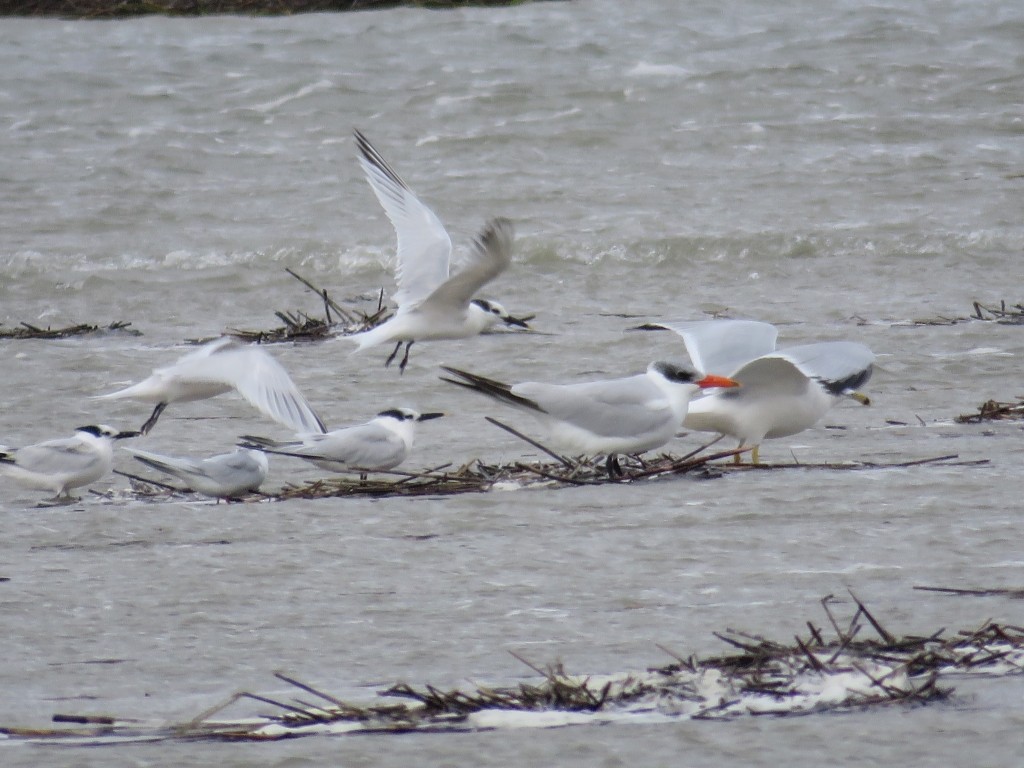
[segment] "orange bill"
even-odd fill
[[[706,375],[704,378],[696,382],[699,387],[704,388],[711,388],[718,387],[723,388],[738,387],[742,384],[726,377],[714,375]]]

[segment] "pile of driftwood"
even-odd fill
[[[302,283],[322,301],[324,310],[323,318],[313,316],[302,311],[274,311],[276,315],[285,325],[265,330],[227,329],[227,333],[248,342],[261,343],[319,341],[338,335],[348,335],[372,329],[390,318],[390,310],[385,307],[383,289],[375,299],[375,308],[370,311],[354,308],[346,309],[329,296],[327,290],[319,288],[290,268],[286,268],[287,273]],[[0,339],[62,339],[77,336],[118,333],[141,337],[142,332],[132,327],[132,322],[117,321],[104,326],[84,323],[59,328],[41,327],[25,322],[8,329],[0,326]],[[188,340],[194,343],[206,343],[210,338]]]
[[[384,305],[384,293],[382,288],[376,299],[376,308],[368,312],[360,309],[343,307],[328,295],[327,290],[318,287],[291,269],[286,267],[286,272],[307,287],[323,302],[324,318],[313,316],[303,311],[275,311],[275,315],[285,325],[266,330],[249,330],[229,328],[226,333],[247,342],[265,344],[269,343],[322,341],[337,335],[349,335],[372,329],[390,318],[390,311]],[[209,342],[211,338],[189,339],[188,341],[199,344]]]
[[[170,726],[111,716],[57,714],[52,718],[61,727],[41,729],[0,728],[10,738],[49,740],[153,740],[196,739],[263,741],[317,734],[432,732],[638,721],[717,720],[768,714],[779,716],[860,709],[871,706],[910,703],[924,704],[953,695],[953,689],[942,685],[945,675],[975,673],[997,676],[1024,673],[1024,628],[988,622],[976,629],[945,636],[943,629],[927,636],[895,636],[851,593],[856,610],[848,621],[841,621],[832,610],[837,601],[830,595],[821,601],[831,631],[806,621],[807,634],[782,643],[733,629],[715,635],[734,649],[734,653],[706,658],[684,657],[658,646],[674,660],[668,666],[607,675],[573,675],[561,663],[540,667],[513,653],[538,677],[511,685],[491,686],[476,685],[451,689],[395,683],[366,704],[347,701],[280,672],[274,675],[295,693],[272,696],[241,691],[186,723]],[[274,708],[270,713],[227,718],[222,713],[242,700]]]
[[[86,324],[79,324],[58,328],[47,327],[43,328],[24,322],[18,326],[8,329],[0,327],[0,339],[61,339],[75,336],[105,334],[110,333],[121,333],[136,336],[142,335],[140,331],[132,328],[130,322],[115,321],[105,326]]]
[[[1016,420],[1024,420],[1024,397],[1018,397],[1017,401],[1012,403],[989,400],[981,404],[977,412],[970,414],[962,414],[954,419],[959,423],[979,423],[987,421]]]
[[[998,308],[983,305],[976,301],[973,303],[974,311],[973,319],[992,321],[1002,324],[1024,324],[1024,305],[1018,303],[1007,308],[1006,301],[1001,301]]]
[[[891,463],[857,462],[802,464],[737,464],[725,461],[750,449],[738,449],[709,453],[706,445],[682,457],[664,453],[652,458],[623,457],[617,474],[609,474],[606,460],[586,457],[557,457],[560,461],[544,462],[517,461],[505,464],[486,463],[477,459],[455,468],[447,464],[420,471],[380,470],[362,476],[355,470],[351,474],[319,478],[300,484],[287,484],[279,490],[251,493],[234,501],[251,503],[300,499],[433,497],[526,489],[550,489],[632,483],[686,476],[702,479],[718,478],[727,473],[753,471],[812,470],[864,470],[902,468],[932,464],[947,466],[977,466],[987,464],[989,460],[960,460],[956,454]],[[176,500],[191,495],[192,491],[121,471],[114,472],[130,480],[130,498],[147,501]],[[125,494],[120,491],[91,491],[97,496],[120,500]]]
[[[1006,301],[1000,301],[998,307],[988,306],[977,301],[973,303],[973,314],[966,316],[953,316],[939,315],[929,318],[918,318],[911,321],[911,325],[949,326],[977,320],[1013,325],[1024,324],[1024,305],[1016,304],[1008,307]]]

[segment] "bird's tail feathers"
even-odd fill
[[[534,401],[513,393],[511,385],[458,369],[446,366],[440,366],[443,370],[459,378],[455,379],[442,376],[441,380],[450,383],[481,393],[490,397],[527,410],[542,412],[545,411]]]

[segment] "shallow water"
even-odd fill
[[[74,506],[38,509],[39,494],[3,484],[0,508],[0,591],[6,651],[0,669],[0,725],[45,725],[55,711],[187,720],[239,688],[273,694],[277,668],[342,695],[367,693],[394,682],[502,681],[530,674],[507,651],[577,672],[609,672],[666,662],[656,643],[686,653],[724,650],[711,633],[731,626],[783,640],[823,620],[817,600],[852,588],[894,632],[972,629],[988,618],[1022,624],[1019,601],[955,598],[911,590],[914,585],[1020,588],[1024,575],[1020,544],[1021,424],[957,425],[951,420],[987,399],[1010,400],[1021,392],[1022,328],[977,322],[914,326],[913,319],[967,316],[973,303],[1016,302],[1024,237],[1019,202],[1024,175],[1024,10],[995,2],[774,4],[649,2],[638,6],[601,1],[444,12],[409,10],[279,18],[142,19],[116,22],[3,21],[0,51],[0,321],[5,326],[129,322],[144,334],[1,342],[0,442],[14,445],[64,435],[83,422],[138,427],[146,406],[89,400],[182,355],[184,339],[279,325],[274,310],[320,312],[319,302],[283,271],[290,266],[339,297],[371,304],[390,281],[393,232],[361,176],[350,131],[359,126],[448,226],[458,250],[492,214],[512,217],[519,233],[515,263],[487,292],[549,334],[415,345],[407,374],[383,370],[384,349],[349,359],[347,342],[271,348],[331,426],[357,422],[392,404],[446,411],[448,418],[422,425],[409,467],[532,456],[532,449],[482,421],[490,413],[529,429],[530,423],[437,382],[437,364],[452,364],[511,380],[621,375],[684,352],[675,336],[623,332],[645,318],[698,318],[717,310],[780,324],[782,343],[845,338],[867,342],[879,356],[869,408],[838,407],[821,428],[763,446],[767,462],[903,461],[953,454],[990,463],[854,472],[796,469],[595,489],[537,490],[435,499],[304,501],[259,505],[104,500],[88,493]],[[275,745],[142,745],[95,751],[4,745],[2,761],[14,764],[283,764],[327,758],[351,764],[620,764],[628,761],[710,763],[913,762],[925,755],[1000,766],[1019,762],[1024,689],[1013,679],[964,683],[952,704],[832,716],[709,723],[377,738],[316,738]],[[155,451],[214,454],[247,432],[281,435],[236,398],[170,407],[145,446]],[[317,471],[278,461],[268,485],[317,476]],[[669,446],[678,453],[699,444],[690,436]],[[95,489],[127,487],[115,476]]]

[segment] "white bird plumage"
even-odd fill
[[[514,230],[512,223],[504,218],[490,219],[476,238],[469,258],[461,270],[449,276],[452,246],[449,234],[431,209],[424,205],[363,135],[357,130],[355,135],[360,154],[359,159],[369,183],[395,229],[397,237],[396,278],[397,290],[393,297],[398,308],[394,317],[374,329],[348,337],[360,345],[356,351],[392,342],[397,345],[385,364],[390,365],[404,342],[407,347],[399,368],[404,372],[412,343],[419,340],[460,339],[480,334],[498,322],[528,328],[526,320],[512,316],[497,302],[474,298],[475,293],[503,272],[510,265]]]
[[[167,405],[178,402],[188,402],[210,398],[234,390],[262,413],[298,432],[324,432],[324,424],[300,392],[283,367],[269,354],[258,346],[244,344],[229,336],[224,336],[206,344],[166,367],[155,369],[151,376],[122,390],[97,396],[97,399],[127,399],[156,404],[153,413],[141,428],[143,435],[150,431]]]
[[[248,435],[241,438],[243,446],[278,454],[301,458],[327,471],[375,471],[391,469],[403,463],[413,446],[416,423],[444,416],[440,413],[422,413],[410,408],[394,408],[383,411],[366,423],[337,429],[323,434],[299,435],[297,440],[283,441]]]
[[[77,428],[73,437],[51,440],[18,448],[6,448],[0,451],[0,474],[5,476],[26,487],[53,492],[58,499],[69,499],[71,490],[92,483],[105,477],[112,469],[114,440],[138,436],[139,432],[121,432],[107,425],[90,425]]]
[[[661,447],[676,434],[686,414],[691,398],[703,388],[736,386],[734,382],[719,376],[708,376],[688,367],[660,361],[649,364],[646,373],[623,378],[568,384],[529,382],[510,385],[458,369],[442,366],[443,370],[459,378],[443,380],[475,391],[528,412],[540,421],[553,445],[566,453],[605,454],[609,456],[609,472],[616,454],[636,454]]]
[[[752,447],[752,461],[759,463],[759,446],[763,440],[791,436],[814,426],[834,405],[848,397],[867,405],[868,399],[857,390],[870,380],[875,355],[863,344],[847,341],[818,342],[776,350],[777,328],[767,323],[748,320],[708,320],[652,323],[647,326],[668,329],[680,335],[694,364],[727,374],[743,386],[737,389],[711,392],[692,402],[684,422],[685,428],[728,435],[738,440],[741,447]]]
[[[191,490],[207,496],[219,498],[234,498],[251,491],[256,491],[265,479],[269,468],[268,459],[262,452],[240,448],[230,453],[225,453],[202,459],[164,455],[134,448],[124,448],[140,462],[156,470],[177,478]]]

